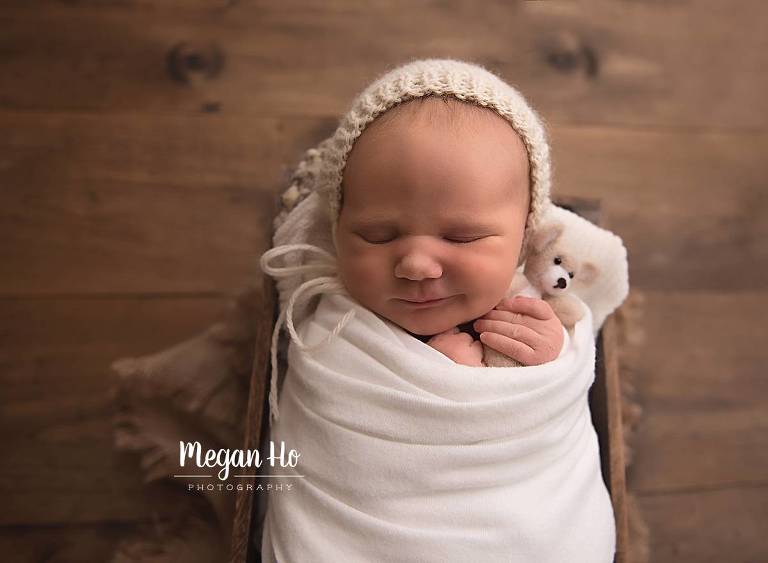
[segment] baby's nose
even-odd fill
[[[396,277],[405,278],[412,280],[419,280],[427,278],[438,278],[442,276],[442,269],[439,263],[427,255],[411,253],[405,256],[400,260],[395,269],[395,273]]]

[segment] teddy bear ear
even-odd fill
[[[531,243],[532,249],[537,252],[541,252],[555,242],[562,234],[564,230],[564,225],[561,223],[553,223],[537,229],[532,238]]]
[[[584,284],[591,284],[598,276],[600,272],[599,268],[594,263],[590,262],[584,262],[579,268],[578,273],[576,277]]]

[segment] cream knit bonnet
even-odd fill
[[[520,92],[497,76],[479,65],[452,59],[424,59],[413,61],[388,71],[375,80],[358,95],[333,134],[315,148],[308,150],[292,177],[290,186],[282,196],[283,210],[275,220],[275,231],[282,227],[291,213],[298,210],[298,204],[314,192],[323,198],[329,215],[333,248],[337,248],[336,233],[342,195],[341,184],[346,161],[355,141],[375,118],[398,104],[411,99],[430,95],[450,96],[462,101],[488,108],[507,120],[522,140],[527,150],[530,173],[530,205],[526,222],[519,265],[524,261],[532,232],[536,229],[550,204],[550,151],[542,121]],[[272,377],[270,397],[271,421],[278,417],[277,398],[277,369],[276,350],[280,328],[284,321],[294,343],[302,350],[310,350],[327,343],[339,332],[355,312],[350,311],[324,341],[310,346],[302,342],[294,327],[293,310],[301,296],[302,302],[320,293],[347,293],[336,275],[336,255],[315,245],[300,243],[275,246],[261,256],[261,267],[264,272],[284,282],[278,285],[281,295],[281,312],[274,330],[272,344]],[[269,264],[272,259],[292,251],[313,252],[317,258],[313,263],[276,267]],[[286,278],[294,280],[289,292],[282,290],[290,285]]]

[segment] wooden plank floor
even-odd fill
[[[114,453],[111,443],[107,368],[114,358],[157,351],[192,335],[217,318],[228,296],[254,279],[276,207],[275,198],[302,151],[328,135],[359,89],[386,69],[411,58],[437,56],[464,58],[486,65],[520,88],[545,117],[552,137],[556,193],[601,199],[611,227],[629,247],[631,287],[645,296],[643,348],[629,349],[644,413],[628,478],[650,523],[652,562],[755,562],[768,560],[768,392],[764,320],[768,311],[768,35],[762,31],[768,5],[757,0],[744,1],[738,10],[722,2],[512,2],[454,0],[415,2],[168,0],[77,1],[30,0],[0,5],[0,419],[0,503],[0,550],[4,561],[105,561],[123,535],[160,517],[156,499],[173,512],[175,491],[161,487],[145,491],[135,458]]]

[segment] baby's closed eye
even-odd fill
[[[366,242],[372,244],[385,244],[393,241],[401,237],[401,235],[376,235],[359,233],[355,233]],[[457,236],[447,235],[441,237],[444,241],[455,244],[469,244],[488,237],[492,235],[466,236]]]

